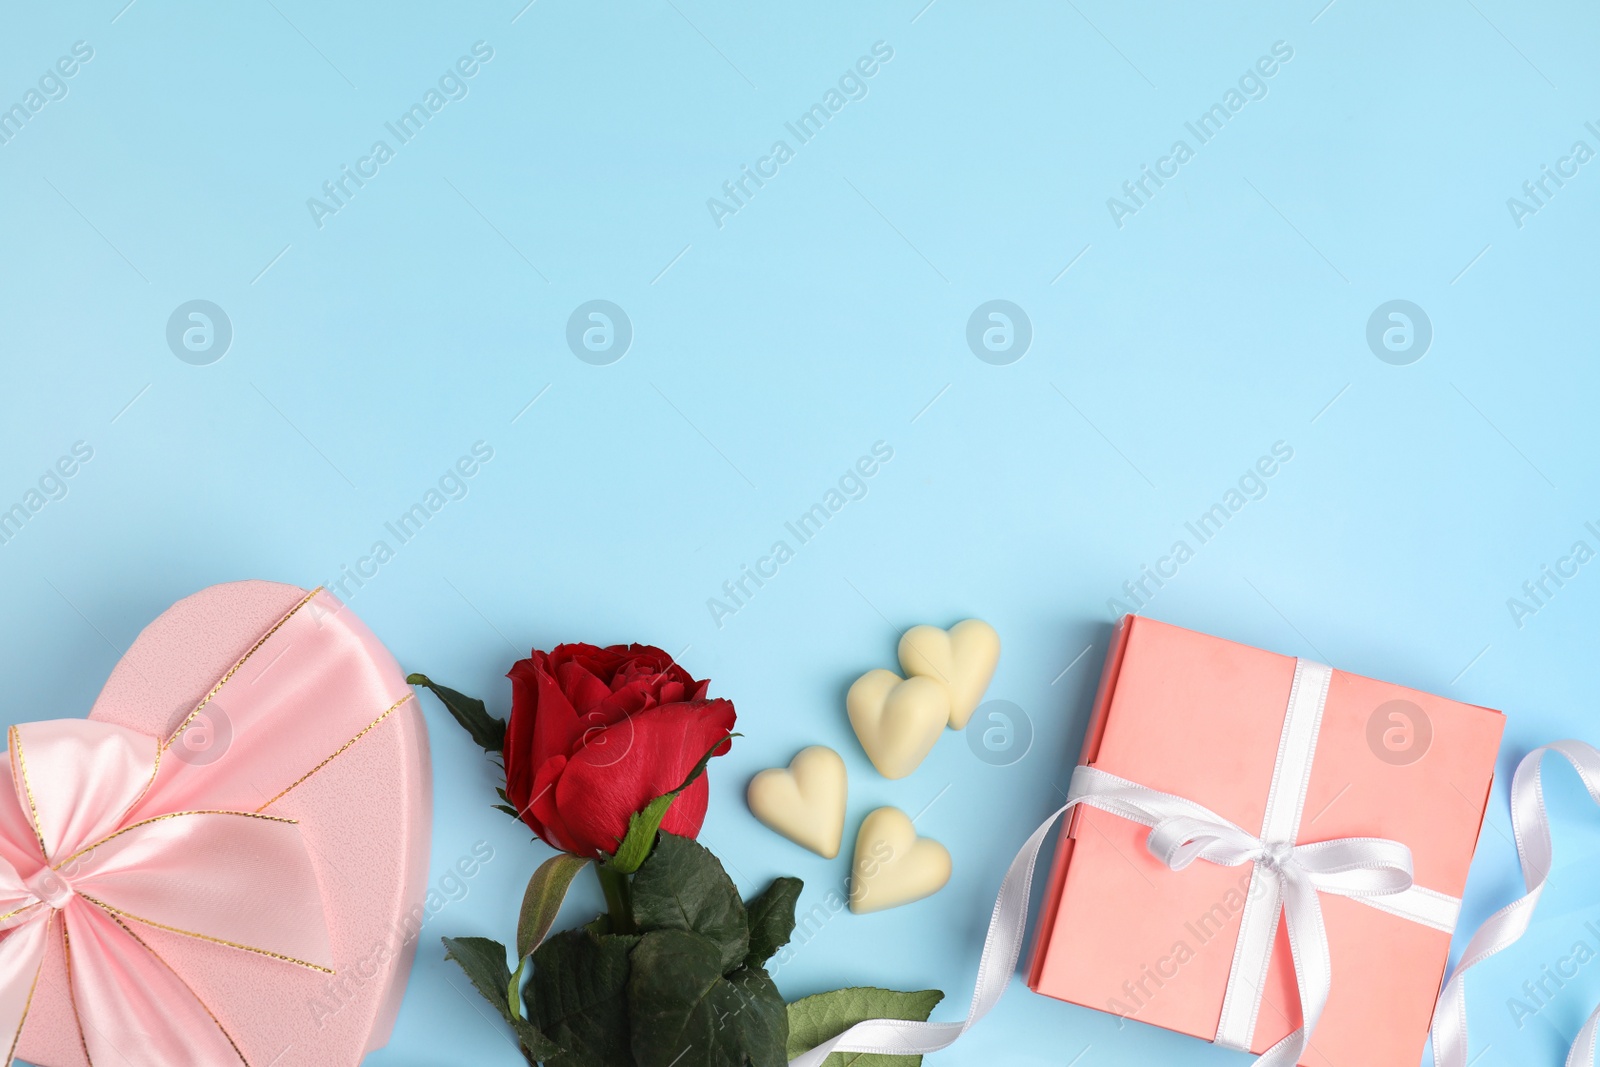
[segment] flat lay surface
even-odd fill
[[[1035,826],[1064,802],[1115,619],[1126,611],[1506,714],[1496,777],[1454,944],[1520,890],[1506,791],[1521,754],[1559,736],[1600,742],[1593,642],[1600,604],[1593,236],[1600,221],[1600,79],[1591,60],[1600,14],[1574,3],[1316,1],[1274,7],[930,1],[737,8],[688,0],[618,6],[543,0],[391,8],[113,1],[8,10],[0,49],[0,354],[0,591],[13,607],[0,651],[8,723],[84,715],[139,631],[177,599],[214,583],[256,578],[333,590],[410,670],[509,710],[511,662],[564,641],[655,643],[737,706],[739,738],[711,765],[704,842],[749,898],[782,873],[804,878],[799,927],[772,972],[787,1000],[848,984],[945,992],[934,1020],[961,1018],[1004,866]],[[439,945],[441,934],[504,938],[531,872],[552,851],[491,805],[495,770],[431,695],[423,695],[435,780],[429,914],[391,1044],[365,1059],[373,1067],[523,1062]],[[1600,821],[1566,767],[1550,766],[1556,867],[1530,934],[1467,981],[1476,1066],[1557,1063],[1600,993]],[[974,617],[993,625],[1003,648],[982,705],[903,778],[881,776],[851,730],[844,694],[867,670],[896,668],[902,632]],[[1004,1063],[1080,1067],[1249,1063],[1242,1053],[1028,992],[1020,970],[995,1012],[929,1066]],[[827,860],[760,825],[744,804],[749,779],[814,744],[840,753],[849,779],[842,847]],[[861,820],[889,806],[950,852],[949,883],[904,907],[852,914],[847,883]],[[1399,709],[1369,736],[1375,758],[1426,758],[1428,724]],[[556,927],[583,923],[604,907],[593,877],[579,876]]]

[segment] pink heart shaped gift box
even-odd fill
[[[8,748],[19,804],[0,804],[0,852],[27,887],[18,919],[0,946],[0,968],[23,957],[3,950],[33,936],[40,956],[10,1053],[42,1067],[250,1064],[254,1067],[344,1067],[389,1041],[422,924],[431,824],[431,775],[423,718],[395,660],[369,630],[331,594],[260,580],[213,586],[176,603],[147,627],[116,666],[87,720],[13,726]],[[109,759],[143,771],[136,799],[114,796],[100,770]],[[14,843],[29,809],[37,844],[31,871]],[[238,895],[218,894],[213,868],[230,865]],[[219,926],[272,931],[260,938],[196,933]],[[278,884],[293,885],[295,902],[271,893],[244,908],[239,903]],[[79,827],[96,804],[104,811],[87,835]],[[272,946],[308,944],[305,959]],[[70,846],[83,858],[58,858]]]

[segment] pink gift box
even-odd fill
[[[299,823],[315,868],[330,936],[335,972],[333,976],[161,929],[141,928],[138,934],[198,992],[249,1063],[289,1067],[351,1066],[387,1042],[401,1001],[422,919],[431,823],[431,775],[422,716],[414,699],[405,702],[327,763],[348,737],[333,741],[333,727],[322,728],[315,709],[343,701],[371,701],[374,692],[399,701],[409,690],[393,657],[334,596],[261,580],[214,586],[176,603],[147,627],[114,669],[89,717],[167,738],[243,656],[248,658],[209,703],[200,746],[179,753],[198,797],[215,798],[216,805],[254,811],[271,796],[257,796],[244,776],[229,776],[230,753],[267,733],[244,731],[230,738],[227,708],[244,708],[270,686],[304,679],[295,672],[316,628],[335,622],[359,670],[329,679],[280,701],[301,718],[269,741],[295,767],[314,772],[266,810]],[[45,1067],[87,1067],[68,990],[65,960],[58,939],[47,954],[17,1050],[18,1057]]]
[[[1210,1040],[1217,1034],[1251,869],[1200,862],[1175,872],[1146,849],[1147,827],[1092,808],[1079,807],[1060,840],[1030,969],[1029,987],[1049,996]],[[1196,802],[1245,828],[1262,826],[1296,660],[1141,617],[1128,616],[1116,627],[1080,762],[1130,781]],[[1416,885],[1460,898],[1483,818],[1504,720],[1499,712],[1334,670],[1318,735],[1297,843],[1362,836],[1392,839],[1410,847]],[[1416,1067],[1449,954],[1450,935],[1347,897],[1321,896],[1332,960],[1332,994],[1301,1063],[1313,1067]],[[1300,1026],[1300,1010],[1286,927],[1279,923],[1251,1048],[1260,1054]]]

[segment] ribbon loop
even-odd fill
[[[1300,845],[1295,850],[1296,861],[1309,872],[1316,887],[1323,892],[1350,897],[1377,897],[1401,894],[1413,888],[1413,867],[1409,847],[1391,840],[1370,838],[1351,838]]]
[[[252,813],[220,811],[173,812],[124,826],[118,825],[158,774],[160,759],[159,739],[93,720],[63,720],[11,728],[11,761],[18,795],[35,836],[33,873],[22,879],[8,862],[0,871],[0,918],[15,921],[0,941],[0,1025],[14,1053],[52,930],[59,929],[65,951],[70,929],[74,1002],[91,1010],[94,1025],[79,1027],[91,1061],[120,1062],[159,1024],[161,1049],[199,1067],[241,1062],[235,1046],[197,995],[134,931],[135,924],[157,928],[331,973],[331,946],[312,860],[294,821]]]
[[[1262,853],[1260,843],[1239,828],[1186,815],[1163,818],[1153,826],[1147,840],[1147,847],[1152,854],[1174,871],[1182,871],[1198,858],[1226,866],[1237,866]]]

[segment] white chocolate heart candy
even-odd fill
[[[927,897],[941,889],[949,880],[952,868],[950,854],[944,846],[931,839],[918,837],[910,818],[896,808],[884,807],[871,812],[863,822],[857,837],[849,897],[850,910],[859,914],[887,909]]]
[[[824,746],[810,746],[798,753],[786,768],[774,768],[761,771],[750,782],[747,792],[747,806],[759,821],[782,836],[828,859],[837,857],[841,843],[846,812],[847,774],[843,759],[833,750]]]
[[[898,653],[902,668],[908,675],[936,679],[948,687],[950,704],[949,727],[962,730],[980,703],[996,669],[1000,653],[1000,640],[995,630],[983,620],[969,619],[958,623],[947,631],[930,625],[919,625],[907,631],[899,642]]]
[[[851,686],[846,698],[848,716],[861,745],[879,772],[889,779],[903,778],[916,769],[937,741],[950,717],[949,694],[944,684],[930,679],[915,677],[904,679],[887,669],[875,669],[864,674]]]

